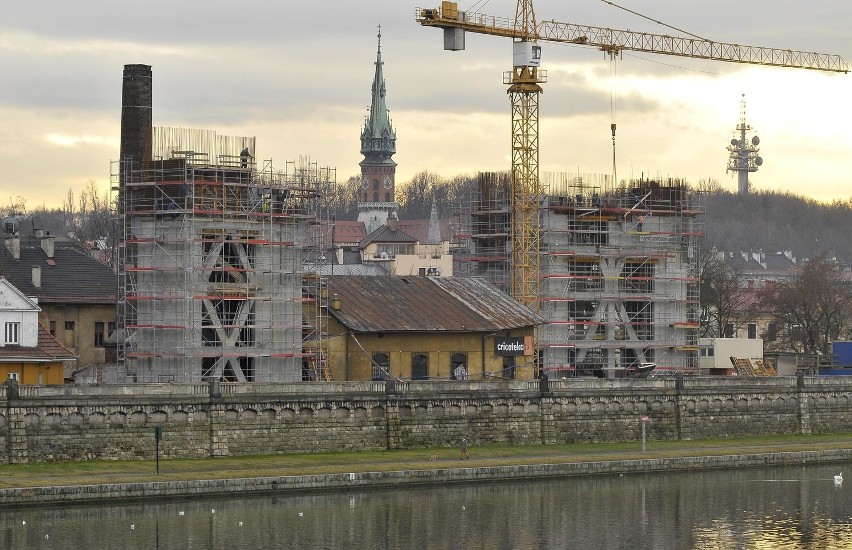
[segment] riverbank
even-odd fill
[[[100,461],[0,466],[0,507],[44,504],[94,502],[211,495],[270,493],[290,494],[300,492],[330,490],[347,490],[449,483],[480,483],[493,481],[599,475],[613,475],[675,470],[686,470],[794,464],[841,463],[852,460],[852,434],[649,442],[643,452],[640,443],[491,447],[470,447],[468,460],[461,460],[459,450],[446,448],[396,451],[304,454],[189,460],[160,461],[158,475],[156,461]]]

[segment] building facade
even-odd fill
[[[39,314],[41,310],[35,298],[27,297],[4,278],[0,276],[0,325],[3,331],[3,336],[0,340],[0,380],[14,380],[22,384],[63,384],[65,380],[65,367],[69,364],[72,370],[77,358],[72,351],[62,345],[48,333],[47,328],[39,322]]]
[[[76,244],[67,239],[55,237],[41,230],[36,230],[34,236],[22,236],[17,232],[7,233],[0,254],[0,273],[25,295],[37,299],[40,310],[38,316],[39,321],[60,344],[70,350],[77,361],[69,362],[65,378],[72,378],[75,369],[102,365],[106,362],[104,343],[116,328],[117,276],[112,267],[93,258]]]
[[[540,317],[484,280],[436,277],[381,277],[336,276],[328,278],[328,323],[330,368],[335,381],[354,380],[448,380],[531,379],[534,375],[533,337],[535,326],[543,321]]]

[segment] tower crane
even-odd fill
[[[532,0],[517,0],[515,19],[459,11],[457,2],[443,1],[440,9],[416,9],[416,21],[423,26],[444,29],[444,50],[464,50],[465,32],[513,38],[513,70],[504,74],[504,84],[508,84],[512,114],[512,166],[511,170],[512,252],[511,276],[513,297],[537,311],[540,309],[539,205],[544,192],[539,176],[538,118],[538,97],[542,92],[541,84],[546,82],[546,72],[540,68],[541,50],[538,41],[572,44],[595,47],[611,55],[620,55],[624,50],[737,63],[848,73],[848,66],[841,57],[827,54],[716,42],[696,37],[681,37],[559,22],[552,20],[537,22]]]

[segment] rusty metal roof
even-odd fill
[[[328,279],[329,296],[337,295],[341,308],[336,311],[330,308],[329,313],[350,329],[357,332],[426,332],[437,331],[456,332],[463,331],[484,332],[534,326],[544,323],[544,319],[485,280],[480,278],[404,277],[335,276]]]

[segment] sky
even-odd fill
[[[438,7],[438,0],[343,0],[230,2],[89,0],[70,2],[33,0],[8,6],[0,23],[0,193],[4,208],[22,196],[29,208],[60,205],[70,189],[78,193],[92,180],[105,192],[109,187],[111,163],[119,157],[122,66],[137,63],[153,65],[153,125],[217,130],[219,134],[257,137],[256,157],[277,163],[308,157],[322,166],[336,167],[338,182],[359,174],[359,136],[369,104],[380,23],[388,105],[397,134],[397,182],[404,182],[423,169],[447,177],[510,167],[510,103],[501,77],[511,64],[511,40],[468,33],[466,52],[444,52],[441,31],[416,24],[416,7]],[[727,147],[740,117],[740,99],[745,95],[748,122],[758,134],[764,165],[750,177],[753,189],[789,192],[823,201],[852,199],[852,75],[735,64],[630,52],[614,62],[594,48],[543,43],[542,67],[549,73],[540,102],[540,166],[543,173],[613,174],[611,123],[617,123],[616,168],[618,177],[677,177],[693,183],[713,178],[726,189],[737,190],[736,174],[726,173]],[[619,0],[619,6],[714,41],[836,54],[852,63],[852,3],[829,0],[718,0],[697,3],[668,0]],[[598,0],[534,0],[536,18],[670,35],[679,33]],[[501,17],[514,17],[515,0],[464,0],[458,7]]]

